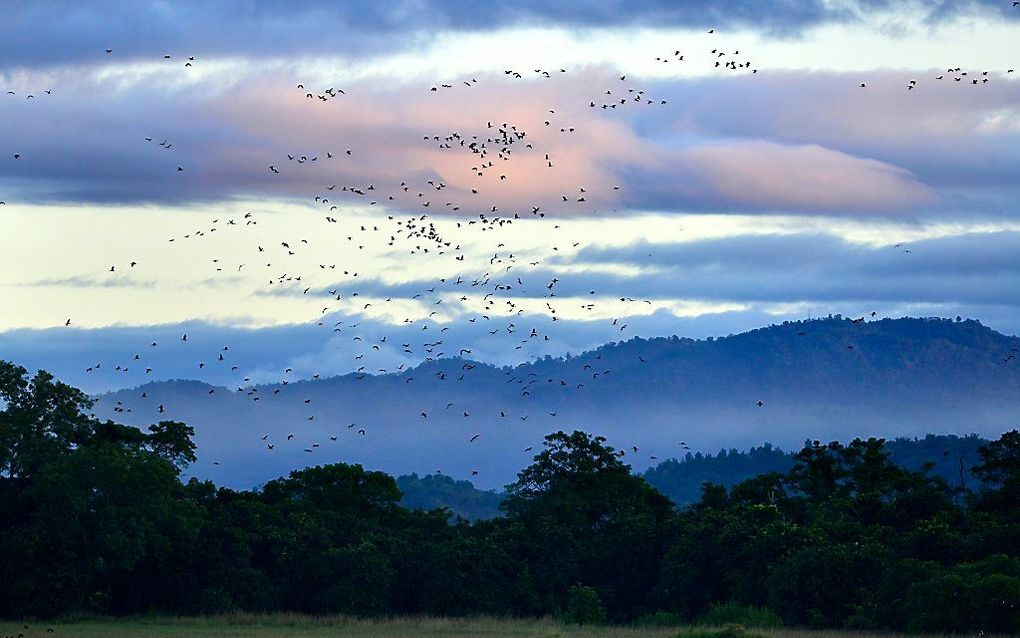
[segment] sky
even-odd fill
[[[1020,334],[1020,13],[1010,0],[905,2],[840,0],[505,3],[426,2],[36,2],[5,7],[0,46],[0,357],[54,372],[93,393],[173,377],[227,384],[398,369],[443,352],[469,351],[472,358],[505,365],[637,336],[716,336],[810,316],[965,316],[1009,334]],[[515,333],[534,329],[544,338],[521,341]]]

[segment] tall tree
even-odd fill
[[[577,431],[570,434],[560,431],[546,437],[543,451],[534,457],[533,464],[519,473],[517,481],[507,487],[507,497],[504,506],[529,573],[552,608],[564,608],[571,587],[579,584],[596,588],[611,618],[621,619],[653,610],[652,593],[657,579],[658,563],[666,543],[674,511],[671,502],[641,478],[633,475],[618,453],[605,444],[604,438]]]

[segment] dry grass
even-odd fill
[[[554,619],[448,618],[427,618],[356,619],[342,616],[315,617],[287,614],[260,615],[246,614],[231,614],[211,617],[164,617],[117,619],[100,619],[50,623],[29,622],[26,630],[23,623],[0,622],[0,638],[22,634],[27,638],[272,638],[280,637],[297,638],[458,638],[481,637],[508,638],[681,638],[690,633],[700,634],[704,628],[684,627],[656,627],[652,628],[576,626],[566,625]],[[838,631],[819,631],[780,629],[751,630],[766,638],[889,638],[891,634]]]

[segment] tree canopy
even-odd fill
[[[1012,431],[980,448],[970,494],[940,475],[900,466],[882,439],[806,444],[786,470],[765,472],[731,486],[705,482],[698,502],[679,508],[630,468],[604,438],[580,431],[551,433],[532,462],[507,489],[501,517],[472,523],[445,510],[413,511],[402,507],[399,484],[389,475],[342,463],[299,470],[255,490],[235,491],[194,479],[183,484],[180,471],[197,458],[191,428],[179,422],[158,422],[143,430],[89,417],[89,397],[47,375],[0,362],[0,583],[0,617],[71,614],[206,613],[236,610],[382,615],[558,614],[574,622],[629,622],[645,618],[706,619],[730,618],[804,626],[962,632],[1016,633],[1020,628],[1020,432]]]

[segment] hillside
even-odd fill
[[[196,427],[200,458],[192,472],[234,486],[253,485],[297,467],[337,461],[356,462],[396,474],[440,472],[495,489],[506,483],[530,460],[532,448],[551,430],[579,428],[606,435],[639,472],[682,453],[756,446],[768,442],[787,450],[798,448],[805,438],[910,437],[934,433],[993,436],[1020,423],[1020,366],[1016,358],[1017,340],[972,321],[914,318],[854,323],[838,316],[814,321],[785,323],[723,338],[702,340],[673,337],[612,343],[580,355],[540,360],[510,369],[455,358],[431,361],[398,375],[355,375],[250,388],[215,388],[192,381],[158,383],[102,396],[95,411],[139,426],[163,419],[183,420]]]
[[[421,510],[430,510],[449,507],[451,513],[472,521],[492,518],[498,515],[502,495],[493,491],[476,489],[470,481],[458,480],[439,474],[423,475],[412,474],[398,477],[396,482],[402,494],[400,504],[410,509]]]

